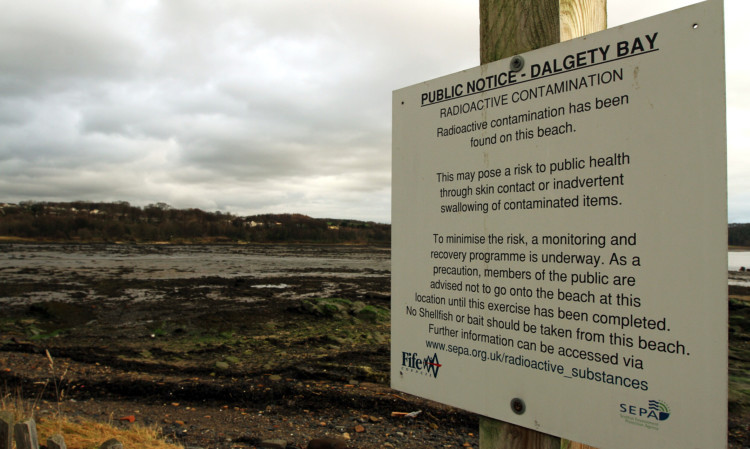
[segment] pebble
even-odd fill
[[[59,434],[53,434],[47,441],[47,449],[67,449],[67,447],[63,436]]]
[[[364,426],[360,425],[356,425],[358,426],[355,426],[355,432],[360,433],[366,432]]]
[[[276,439],[274,440],[265,440],[260,443],[258,447],[266,449],[285,449],[288,443],[284,440]]]
[[[100,449],[123,449],[123,444],[119,441],[113,438],[108,440],[101,444]]]

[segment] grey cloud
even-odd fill
[[[0,0],[0,195],[0,201],[38,200],[126,200],[139,206],[164,200],[176,207],[194,207],[238,213],[297,212],[320,216],[390,220],[391,138],[391,92],[396,89],[471,67],[478,63],[478,5],[464,0],[368,1],[364,2],[287,0],[271,2],[181,0],[148,2],[112,2],[92,0],[63,0],[56,2]]]
[[[6,79],[4,93],[10,95],[21,92],[40,93],[70,88],[68,83],[74,84],[103,78],[129,78],[136,70],[141,53],[139,44],[131,39],[128,30],[117,19],[118,11],[96,3],[63,2],[52,5],[46,2],[27,2],[3,2],[3,13],[0,17],[0,70]],[[20,90],[12,91],[9,86]]]

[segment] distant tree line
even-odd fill
[[[730,246],[743,246],[750,247],[750,223],[735,223],[729,224],[728,233],[728,242]]]
[[[134,243],[145,242],[196,243],[281,243],[286,242],[348,244],[369,244],[390,245],[391,225],[355,220],[331,219],[318,219],[299,214],[265,214],[241,217],[219,211],[209,212],[198,209],[175,209],[165,203],[151,204],[141,208],[124,201],[114,202],[36,202],[29,201],[18,204],[0,204],[0,237],[11,237],[44,241],[119,242]],[[734,223],[728,225],[728,245],[750,247],[750,223]]]
[[[354,220],[330,219],[316,219],[302,214],[266,214],[242,217],[220,212],[208,212],[197,209],[175,209],[165,203],[157,203],[142,207],[132,206],[127,202],[78,202],[23,202],[19,204],[0,204],[0,236],[47,241],[116,242],[136,243],[141,242],[198,243],[258,243],[269,242],[278,243],[289,242],[343,244],[390,244],[390,225]]]

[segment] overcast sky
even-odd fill
[[[478,65],[478,0],[279,0],[275,1],[243,0],[59,0],[0,0],[0,202],[45,201],[126,201],[139,206],[162,201],[179,208],[198,208],[244,215],[260,213],[301,213],[320,218],[351,218],[390,223],[391,147],[391,91]],[[729,222],[750,222],[750,69],[745,50],[750,34],[746,22],[750,8],[745,0],[726,0],[728,133]],[[608,0],[609,27],[696,3],[689,0]]]

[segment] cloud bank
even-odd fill
[[[65,0],[58,2],[0,0],[0,201],[47,200],[128,201],[136,206],[163,201],[175,207],[246,214],[296,212],[318,217],[340,217],[389,222],[391,187],[391,91],[478,65],[478,3],[466,0],[434,0],[359,2],[286,0],[277,2],[211,1],[145,1]],[[729,78],[743,94],[739,103],[730,103],[730,140],[747,142],[747,69],[728,62]],[[730,165],[730,210],[739,220],[750,221],[750,187],[745,167]],[[610,3],[610,18],[628,16],[617,8],[638,12],[641,1]],[[668,10],[687,2],[664,2]]]

